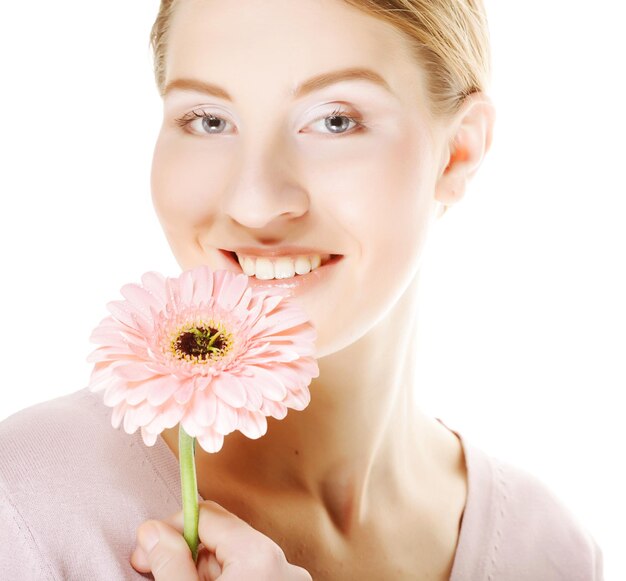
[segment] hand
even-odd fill
[[[276,543],[218,504],[212,501],[201,501],[199,505],[198,537],[200,541],[197,563],[193,561],[191,551],[183,536],[183,510],[179,511],[163,521],[149,519],[140,525],[137,532],[138,545],[131,556],[131,565],[141,573],[152,572],[156,581],[312,581],[312,577],[305,569],[288,563],[283,551]],[[152,527],[157,534],[150,543],[150,534]]]

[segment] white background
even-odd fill
[[[493,146],[463,201],[448,212],[429,240],[422,271],[420,346],[420,400],[424,408],[486,451],[534,473],[558,494],[604,549],[606,580],[626,579],[621,552],[626,521],[623,418],[626,381],[626,226],[624,75],[626,51],[623,39],[624,8],[612,1],[530,0],[522,4],[487,0],[495,68],[491,93],[498,109]],[[94,326],[108,313],[104,304],[120,297],[119,288],[151,269],[174,277],[179,271],[151,205],[149,179],[151,157],[160,122],[161,104],[154,84],[148,38],[159,2],[34,2],[10,2],[3,8],[0,56],[2,60],[0,210],[2,277],[0,304],[2,310],[0,420],[25,407],[84,388],[91,368],[83,359],[94,347],[86,340]]]

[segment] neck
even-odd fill
[[[436,468],[431,450],[437,422],[420,412],[413,402],[416,317],[416,283],[410,286],[388,314],[364,336],[344,349],[318,360],[320,375],[310,383],[311,402],[304,411],[291,410],[283,420],[268,419],[268,433],[258,440],[250,440],[238,432],[226,436],[223,449],[213,456],[196,446],[199,485],[202,465],[207,466],[208,477],[218,469],[243,482],[254,482],[254,486],[278,492],[290,492],[310,497],[322,504],[337,528],[344,531],[368,518],[370,512],[384,498],[386,502],[402,502],[408,496],[415,498],[415,490]],[[164,431],[163,437],[177,449],[177,428]]]

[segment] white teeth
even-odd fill
[[[325,262],[330,259],[330,255],[320,256],[322,255],[300,256],[295,258],[282,256],[274,258],[245,256],[237,254],[237,258],[241,267],[245,274],[263,280],[291,278],[297,274],[303,275],[320,266],[323,260]]]
[[[241,267],[245,273],[249,276],[254,276],[254,267],[255,263],[254,258],[249,258],[251,257],[247,256],[243,259],[243,266]]]
[[[286,278],[292,278],[295,274],[295,267],[294,262],[291,258],[287,257],[279,257],[274,264],[274,274],[275,278],[279,279]],[[257,267],[258,269],[258,262]]]
[[[275,278],[274,273],[274,267],[272,263],[269,259],[265,258],[256,258],[256,264],[255,269],[257,278],[265,280]]]
[[[296,258],[295,265],[295,272],[300,275],[306,274],[311,271],[312,267],[311,261],[306,257],[301,257]]]

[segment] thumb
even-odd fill
[[[133,555],[133,559],[139,569],[146,569],[142,572],[151,571],[156,581],[169,581],[173,579],[184,581],[199,581],[196,565],[193,560],[191,551],[186,541],[179,531],[160,521],[147,520],[137,530],[138,547]]]

